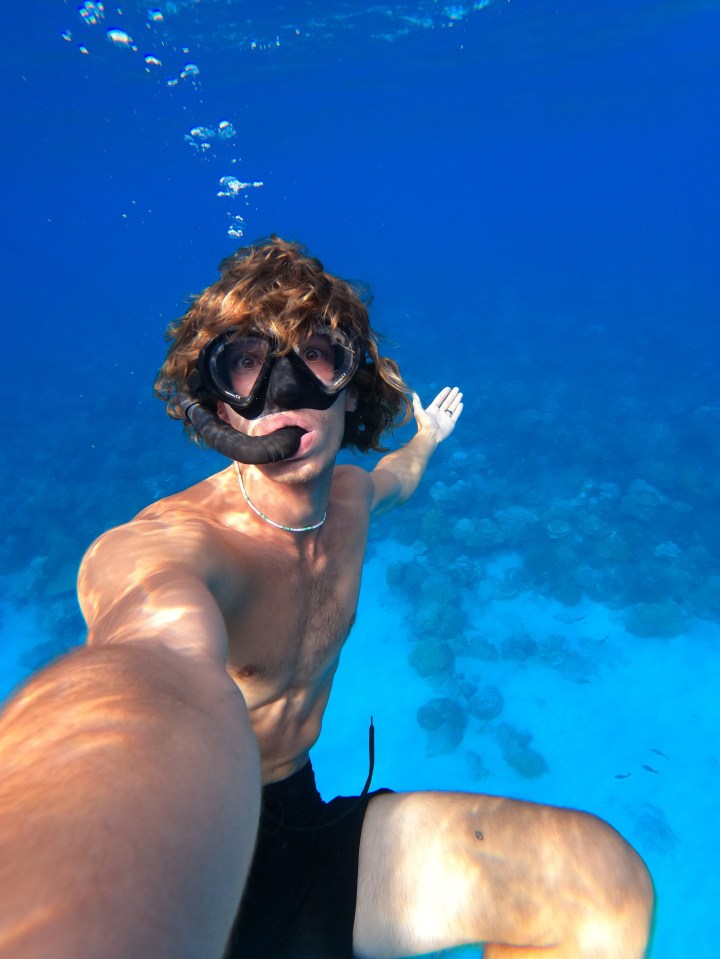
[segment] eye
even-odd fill
[[[328,351],[324,350],[317,346],[307,346],[302,353],[302,358],[309,363],[314,363],[327,362],[328,358]]]
[[[260,363],[257,356],[247,353],[243,353],[236,359],[236,368],[240,369],[244,371],[249,371],[255,369]]]

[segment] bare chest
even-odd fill
[[[330,551],[312,559],[304,559],[299,556],[257,553],[245,575],[249,580],[242,603],[226,617],[229,641],[229,668],[239,681],[244,680],[277,690],[285,686],[312,687],[334,672],[339,654],[354,622],[360,587],[364,543]]]

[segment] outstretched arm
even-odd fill
[[[430,459],[439,444],[452,433],[463,408],[463,394],[455,387],[445,387],[427,407],[423,407],[417,394],[413,394],[413,409],[417,425],[417,433],[406,445],[381,458],[371,475],[374,489],[371,510],[373,517],[406,502],[414,492],[421,481]]]
[[[93,644],[58,661],[39,674],[9,703],[0,718],[0,959],[86,959],[148,956],[190,959],[221,957],[252,855],[259,805],[259,760],[243,697],[223,667],[224,625],[204,582],[167,560],[164,571],[157,568],[158,557],[146,554],[137,538],[120,530],[103,540],[84,567],[85,601]],[[129,581],[131,587],[113,603],[106,602],[114,580],[116,596]],[[144,557],[147,573],[136,571]]]

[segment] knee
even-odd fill
[[[594,904],[596,913],[606,921],[614,936],[622,938],[628,949],[623,955],[643,955],[651,924],[654,906],[654,888],[648,869],[639,855],[627,841],[608,823],[594,816],[578,813],[578,835],[581,839],[575,859],[584,893]]]

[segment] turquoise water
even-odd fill
[[[448,382],[463,388],[467,406],[455,434],[436,455],[421,491],[404,509],[383,519],[372,534],[358,624],[346,652],[314,763],[325,794],[356,791],[364,782],[366,718],[373,713],[379,733],[376,783],[403,788],[473,789],[584,808],[609,818],[642,851],[655,877],[660,907],[652,959],[714,955],[719,748],[715,708],[720,608],[720,390],[718,386],[718,3],[533,3],[281,4],[264,13],[219,0],[105,7],[57,2],[24,4],[6,12],[4,127],[6,402],[0,559],[2,693],[83,637],[73,584],[81,553],[95,536],[155,500],[224,466],[222,458],[189,446],[149,393],[164,352],[163,329],[215,275],[215,264],[238,244],[272,232],[304,241],[334,272],[367,280],[375,291],[374,321],[412,386],[428,401]],[[488,718],[481,704],[492,699],[502,710]]]

